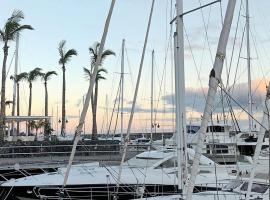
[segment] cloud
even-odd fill
[[[139,106],[141,105],[136,105],[135,108],[134,112],[137,113],[150,113],[151,111],[151,109],[150,108],[146,108]],[[169,107],[171,108],[167,108],[164,112],[164,109],[155,109],[154,107],[153,112],[154,113],[172,113],[173,111],[173,107]],[[130,113],[131,111],[131,107],[124,107],[123,110],[125,112]]]
[[[208,88],[196,89],[198,88],[186,88],[185,100],[185,104],[187,108],[191,109],[198,112],[203,112],[203,110],[205,106],[205,98],[203,92],[207,95]],[[262,104],[265,98],[266,92],[265,82],[261,81],[261,79],[257,79],[252,81],[252,96],[254,108],[259,112],[262,111]],[[239,104],[246,109],[246,108],[248,104],[248,84],[246,83],[240,83],[235,85],[233,92],[231,96],[237,103],[238,104],[234,103],[231,99],[231,104],[234,109],[239,109],[238,103]],[[223,105],[222,102],[221,94],[220,90],[219,90],[216,97],[215,108],[214,106],[215,112],[222,112],[223,108],[228,108],[228,104],[227,103],[226,98],[223,99]],[[162,97],[161,99],[172,106],[174,105],[174,100],[175,96],[174,94],[170,94]],[[226,97],[226,96],[223,91],[223,97]]]

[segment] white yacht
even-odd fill
[[[177,171],[176,150],[160,150],[158,151],[147,151],[140,154],[125,162],[122,167],[122,175],[119,183],[117,180],[117,176],[119,172],[119,166],[97,166],[97,164],[79,165],[72,166],[67,184],[63,191],[62,185],[66,168],[60,168],[55,172],[9,180],[1,184],[0,189],[1,196],[7,199],[33,200],[34,199],[71,199],[113,199],[117,197],[119,199],[130,199],[134,198],[176,194],[178,193],[177,184],[178,180],[177,175]],[[200,161],[200,171],[196,183],[195,192],[221,189],[223,185],[228,183],[231,178],[223,166],[218,165],[211,160],[203,156]],[[192,163],[194,152],[192,149],[188,149],[187,152],[189,163]]]

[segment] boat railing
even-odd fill
[[[63,145],[33,145],[11,146],[4,146],[0,147],[0,158],[8,158],[25,157],[56,156],[69,156],[72,148],[71,144],[65,145],[67,144]],[[107,155],[112,155],[121,154],[122,145],[116,144],[118,145],[111,145],[113,144],[107,145],[89,145],[83,144],[77,146],[76,155],[79,156],[84,156]],[[132,152],[139,153],[149,148],[150,145],[146,144],[137,144],[135,145],[131,144],[127,147],[129,148],[129,152]]]

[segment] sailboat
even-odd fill
[[[111,167],[105,166],[101,167],[93,166],[71,166],[80,132],[80,125],[78,129],[70,159],[69,165],[65,168],[60,168],[57,172],[49,173],[12,180],[7,181],[1,184],[2,195],[10,199],[16,198],[21,199],[75,199],[132,199],[138,197],[148,197],[160,195],[165,195],[178,193],[181,189],[178,182],[182,181],[182,174],[179,172],[182,167],[179,163],[179,157],[183,152],[179,153],[179,149],[170,151],[167,150],[154,152],[150,151],[137,156],[132,160],[123,163],[119,166]],[[200,161],[201,172],[197,180],[196,187],[197,191],[212,190],[218,190],[222,185],[217,185],[216,180],[227,182],[229,178],[227,173],[225,173],[224,167],[220,167],[206,157],[202,157]],[[192,162],[195,154],[192,149],[186,149],[184,152],[186,158],[185,162]],[[153,0],[148,25],[148,33],[155,0]],[[216,173],[212,173],[214,168],[220,172],[218,178]],[[148,34],[147,32],[144,48],[145,51]],[[137,164],[129,166],[135,159]],[[178,125],[178,132],[184,126]],[[131,117],[128,133],[129,133],[132,120]],[[143,168],[140,161],[144,160],[144,166]],[[143,55],[140,66],[142,68],[143,59]],[[184,112],[183,105],[180,109]],[[182,119],[180,114],[177,119]],[[137,95],[135,91],[135,100]],[[135,101],[133,101],[133,106],[135,105]],[[151,163],[150,167],[147,163]]]

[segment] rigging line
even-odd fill
[[[172,89],[171,94],[173,94],[174,88],[174,58],[173,54],[174,50],[172,43],[172,39],[169,39],[169,47],[170,53],[171,73],[171,91]],[[175,103],[173,95],[171,95],[171,103],[172,109],[171,116],[172,128],[172,132],[174,132],[175,128],[175,123],[174,116],[175,110]],[[170,5],[170,21],[172,20],[173,14],[174,13],[176,12],[174,7],[173,6],[172,0],[171,0]],[[172,33],[172,24],[170,27],[170,36]]]
[[[127,63],[128,63],[129,71],[131,76],[129,77],[131,77],[132,89],[134,90],[135,87],[134,86],[133,74],[131,68],[130,60],[128,54],[128,52],[126,46],[127,46],[126,43],[128,42],[126,42],[124,47],[126,55]]]
[[[145,54],[148,38],[151,25],[153,11],[154,9],[155,0],[152,0],[150,12],[148,20],[147,28],[145,37],[144,42],[142,54],[140,62],[140,65],[136,83],[136,86],[132,102],[132,106],[130,116],[128,123],[127,134],[125,139],[125,143],[123,149],[123,154],[121,160],[121,164],[120,166],[118,179],[122,178],[121,177],[122,167],[123,162],[124,162],[127,150],[128,141],[130,134],[132,124],[135,108],[139,86],[140,85],[141,73],[142,71]],[[118,186],[117,188],[117,193],[118,191]]]
[[[120,98],[118,96],[120,92],[121,84],[121,80],[120,78],[119,85],[117,91],[116,97],[114,103],[113,109],[111,115],[109,125],[106,136],[106,138],[107,140],[109,135],[112,122],[113,116],[114,113],[117,100],[119,101]]]
[[[202,66],[203,62],[203,59],[206,57],[204,56],[206,49],[205,51],[206,48],[207,38],[205,37],[203,45],[202,55],[200,61],[200,67],[199,71],[201,71]],[[208,15],[207,26],[207,30],[208,28],[210,23],[210,19],[211,13],[210,11]]]
[[[159,92],[157,101],[156,106],[155,114],[154,119],[154,123],[156,122],[157,116],[157,112],[159,105],[159,103],[161,98],[162,88],[162,84],[164,80],[165,69],[166,69],[167,64],[167,60],[169,48],[169,41],[171,41],[172,37],[172,24],[171,27],[169,39],[166,49],[165,54],[163,69],[162,75],[159,87]],[[155,59],[154,62],[156,65]]]
[[[217,195],[217,199],[219,200],[218,188],[217,185],[218,185],[217,180],[217,169],[216,162],[214,162],[214,168],[215,172],[214,170],[215,178],[216,189]],[[212,146],[213,144],[212,149],[212,153],[215,157],[216,153],[216,149],[214,139],[213,129],[212,127],[212,131],[210,127],[210,129],[212,137]],[[213,119],[213,114],[212,112],[210,116],[211,124],[213,126],[214,126]],[[213,151],[214,149],[214,153]]]
[[[6,78],[8,76],[10,69],[14,59],[16,53],[16,49],[15,52],[14,52],[9,66],[8,70],[6,74]]]
[[[234,99],[225,89],[224,87],[219,84],[218,83],[218,87],[222,90],[223,90],[226,95],[239,107],[247,114],[256,122],[262,127],[265,129],[268,129],[256,119],[246,110],[245,109],[245,108],[240,105],[237,101],[237,100]]]
[[[227,104],[229,108],[229,112],[231,116],[233,123],[236,129],[237,127],[238,129],[241,133],[241,130],[237,120],[231,104],[231,102],[228,97],[227,95],[226,98]]]
[[[250,30],[252,40],[254,44],[254,48],[256,53],[256,57],[259,58],[258,48],[257,47],[257,43],[254,35],[252,31]],[[259,66],[262,73],[262,75],[265,80],[265,84],[267,85],[266,78],[265,74],[262,68],[262,65],[259,59],[258,60]]]
[[[123,182],[117,180],[117,175],[118,175],[116,170],[113,169],[112,166],[108,166],[104,165],[104,167],[109,173],[113,179],[117,184],[119,184],[119,187],[123,189],[125,193],[126,192],[133,192],[132,189],[133,188],[127,187],[130,185]],[[110,168],[114,173],[115,171],[115,174],[114,174],[108,169]],[[121,183],[122,185],[121,187],[120,185]],[[136,176],[135,179],[137,180]]]
[[[194,63],[198,78],[201,88],[204,98],[206,101],[206,96],[204,91],[203,89],[202,82],[200,77],[200,73],[197,66],[193,52],[191,46],[189,38],[186,31],[185,24],[184,26],[184,30],[186,38],[188,42],[189,48],[191,53],[192,59]]]
[[[236,82],[238,71],[240,61],[242,48],[243,47],[244,35],[246,27],[246,26],[245,24],[244,29],[242,33],[242,37],[240,45],[239,53],[238,54],[238,58],[236,66],[236,70],[235,71],[233,83],[231,87],[227,89],[229,90],[228,91],[232,94],[233,93],[235,88]]]
[[[208,47],[209,51],[212,64],[213,66],[213,58],[211,50],[210,45],[208,34],[208,25],[206,28],[205,20],[202,8],[200,10],[201,12],[203,23],[206,36],[207,42]],[[210,12],[209,10],[209,15],[210,15],[212,8],[212,6],[209,6]],[[201,0],[199,0],[200,7],[201,5],[202,7]]]
[[[230,60],[228,74],[226,86],[225,88],[228,89],[229,85],[229,77],[231,76],[229,76],[231,72],[233,57],[236,44],[236,40],[239,26],[240,19],[242,7],[242,0],[241,1],[240,7],[237,20],[236,29],[235,35],[234,38],[232,50],[232,54]]]
[[[119,113],[120,107],[120,91],[119,93],[118,101],[118,105],[116,118],[115,122],[116,120],[113,134],[113,140],[115,135],[118,122]],[[121,78],[120,81],[120,85],[122,81],[122,80]],[[121,87],[121,85],[118,86]]]

